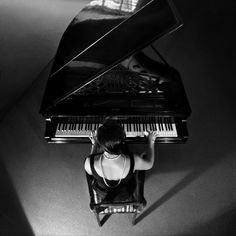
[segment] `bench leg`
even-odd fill
[[[98,213],[94,213],[96,217],[97,222],[100,228],[102,226],[100,218]]]
[[[135,225],[136,223],[136,219],[138,212],[137,214],[137,210],[133,215],[132,220],[132,225]]]

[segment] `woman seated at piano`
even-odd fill
[[[116,200],[128,199],[134,192],[135,187],[134,174],[135,170],[148,170],[152,168],[154,163],[154,146],[155,140],[158,135],[158,132],[147,132],[147,138],[148,144],[147,153],[143,154],[139,156],[132,153],[128,148],[125,142],[126,135],[121,125],[120,125],[114,120],[108,119],[98,130],[92,133],[90,139],[92,143],[91,153],[85,160],[84,168],[88,174],[93,176],[94,182],[93,186],[100,194],[101,200]]]

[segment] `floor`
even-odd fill
[[[61,24],[57,26],[55,39],[48,26],[49,35],[45,36],[47,42],[36,42],[33,50],[26,42],[27,38],[21,38],[20,32],[15,31],[15,39],[8,43],[15,46],[13,53],[17,50],[16,60],[11,61],[12,54],[1,46],[1,50],[5,52],[6,58],[1,69],[1,94],[0,145],[0,181],[1,185],[0,198],[0,235],[7,236],[74,236],[107,235],[112,236],[125,235],[129,236],[190,235],[232,235],[236,233],[235,223],[236,217],[236,135],[235,112],[236,102],[235,91],[236,83],[234,74],[235,66],[235,19],[236,1],[230,0],[223,5],[221,1],[206,0],[203,5],[194,0],[184,1],[176,0],[175,2],[185,24],[180,30],[155,43],[168,62],[179,70],[192,108],[192,115],[188,118],[189,138],[187,144],[167,145],[156,145],[155,165],[152,170],[148,171],[145,184],[145,196],[148,203],[142,214],[138,217],[136,226],[132,226],[130,216],[114,215],[99,229],[93,214],[89,211],[88,192],[82,163],[89,150],[89,145],[74,144],[56,145],[48,144],[43,140],[45,122],[39,111],[48,74],[50,70],[50,62],[59,39],[60,34],[76,13],[76,0],[53,0],[54,5],[50,5],[48,0],[44,0],[40,3],[29,5],[39,17],[44,13],[42,6],[48,4],[51,11],[48,19],[51,25],[57,25],[52,19],[58,19]],[[140,153],[146,146],[135,146],[131,147]],[[63,15],[62,19],[54,12],[56,5]],[[3,1],[4,7],[10,11],[14,7]],[[28,37],[29,44],[34,42],[35,31],[31,33],[33,38]],[[30,59],[37,55],[37,60],[30,64]],[[53,45],[53,49],[48,52],[49,45]],[[78,7],[82,6],[85,1],[80,1]],[[14,66],[21,63],[17,66],[13,77]],[[12,21],[19,16],[15,13]],[[38,28],[38,33],[43,32],[42,28]],[[10,20],[6,13],[5,21]],[[33,30],[29,28],[28,35]],[[21,46],[19,40],[25,43]]]

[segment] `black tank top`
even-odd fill
[[[119,189],[123,186],[125,185],[129,185],[129,187],[131,187],[130,185],[131,183],[129,182],[133,181],[134,173],[134,158],[133,154],[128,155],[128,157],[126,155],[126,158],[130,158],[130,168],[128,173],[126,177],[122,179],[121,180],[120,184],[117,186],[116,185],[118,184],[119,180],[110,180],[106,179],[107,184],[111,187],[110,188],[105,184],[103,179],[102,177],[98,175],[97,171],[95,169],[94,164],[94,160],[95,156],[100,155],[102,155],[102,153],[97,153],[99,154],[94,154],[90,155],[90,166],[93,177],[97,180],[99,186],[104,189],[110,190],[114,189],[114,187]]]
[[[94,181],[93,186],[99,195],[102,195],[102,201],[109,201],[107,202],[114,201],[112,202],[128,201],[126,200],[132,201],[134,198],[134,194],[136,186],[136,183],[134,171],[134,158],[133,154],[126,155],[126,158],[130,157],[130,168],[128,173],[126,177],[122,179],[119,185],[117,185],[119,181],[120,180],[110,180],[106,179],[107,182],[109,186],[116,186],[114,187],[108,187],[104,182],[103,177],[99,176],[94,167],[94,157],[97,155],[101,155],[102,153],[94,154],[90,155],[90,165],[93,177],[94,177]]]

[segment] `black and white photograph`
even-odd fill
[[[0,236],[220,236],[236,234],[236,40],[236,0],[230,0],[86,0],[0,0],[0,204]]]

